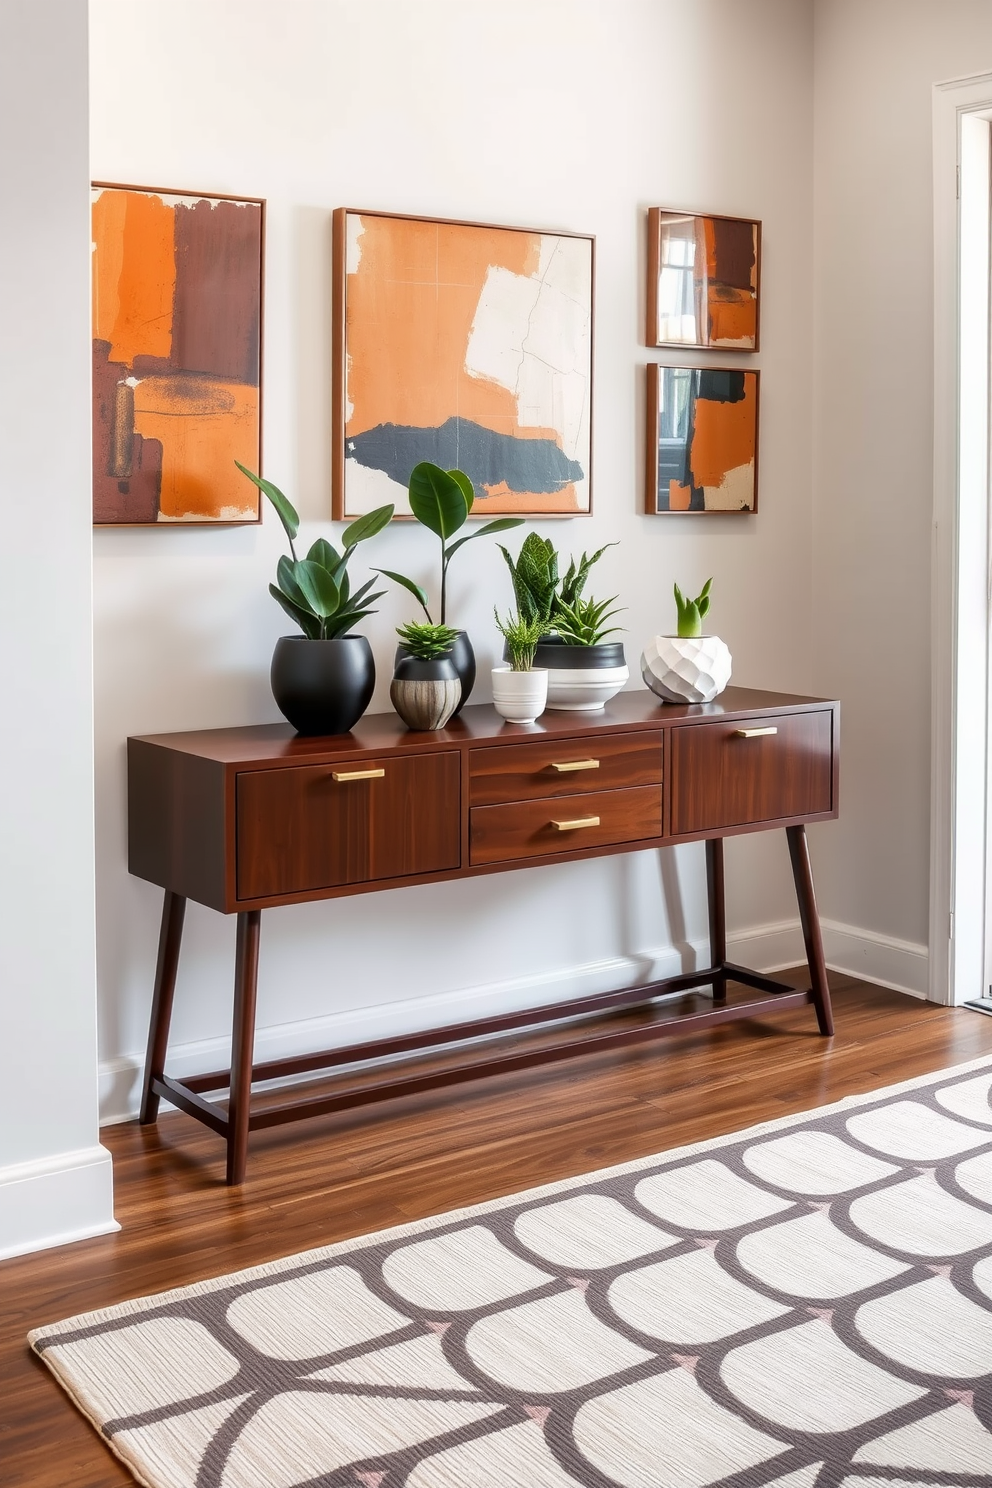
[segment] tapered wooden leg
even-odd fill
[[[726,942],[725,888],[723,843],[722,838],[706,840],[706,865],[711,965],[724,966],[727,957]],[[715,1003],[724,1003],[726,999],[727,977],[723,974],[713,979],[713,999]]]
[[[166,1057],[186,904],[186,897],[165,890],[147,1048],[143,1075],[142,1096],[139,1119],[141,1124],[152,1124],[157,1120],[160,1098],[152,1089],[152,1080],[163,1076]]]
[[[257,985],[257,973],[260,931],[260,910],[240,911],[237,917],[237,933],[229,1122],[227,1142],[227,1184],[238,1185],[244,1180],[247,1159]]]
[[[820,1033],[826,1036],[834,1032],[833,1017],[818,914],[816,903],[805,826],[799,825],[786,828],[814,1001]]]

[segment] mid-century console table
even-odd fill
[[[442,731],[410,733],[394,714],[366,716],[348,736],[307,738],[282,723],[129,739],[129,870],[165,889],[140,1120],[154,1123],[162,1096],[226,1138],[228,1184],[244,1180],[249,1130],[597,1050],[812,1002],[821,1034],[833,1033],[832,1016],[804,824],[838,816],[838,703],[732,687],[708,705],[664,706],[647,690],[621,693],[600,713],[546,712],[534,726],[506,725],[490,706],[469,706]],[[711,966],[664,980],[432,1031],[264,1063],[252,1063],[261,912],[264,908],[662,846],[705,839]],[[811,983],[805,992],[727,961],[722,837],[771,828],[787,831]],[[186,899],[238,917],[231,1068],[178,1081],[164,1073]],[[706,986],[712,987],[713,1007],[521,1050],[485,1047],[458,1064],[385,1076],[376,1084],[251,1108],[251,1082],[276,1079],[632,1005]],[[766,995],[741,1002],[727,1002],[728,978]],[[230,1088],[227,1111],[203,1095]]]

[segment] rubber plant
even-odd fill
[[[385,505],[356,519],[344,531],[340,551],[324,538],[318,538],[302,560],[297,555],[295,543],[300,523],[295,507],[277,486],[235,461],[238,467],[268,498],[279,517],[288,539],[291,556],[281,555],[277,565],[277,583],[269,585],[269,592],[309,639],[336,639],[348,633],[356,623],[373,613],[372,605],[385,591],[372,592],[373,578],[352,592],[347,570],[349,562],[358,544],[374,536],[386,526],[393,516],[393,504]]]
[[[702,589],[695,599],[686,599],[677,583],[674,584],[674,595],[678,612],[677,633],[679,638],[688,639],[697,638],[702,635],[702,621],[710,608],[710,590],[713,577],[707,580]]]
[[[463,471],[456,469],[446,471],[429,461],[417,463],[411,474],[408,489],[412,516],[441,540],[439,622],[444,625],[447,617],[447,580],[449,564],[455,553],[467,543],[479,537],[514,528],[522,524],[523,518],[506,517],[496,518],[452,542],[454,535],[462,528],[472,511],[475,499],[472,481]],[[426,590],[407,576],[392,570],[378,569],[374,571],[397,583],[414,595],[424,611],[429,624],[434,624]]]

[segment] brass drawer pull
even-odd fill
[[[552,762],[550,768],[559,773],[563,773],[596,769],[600,767],[600,760],[592,758],[580,760],[564,762]]]
[[[740,728],[735,731],[735,736],[743,738],[752,738],[776,735],[778,731],[777,726],[764,726],[766,727],[746,728]]]
[[[579,829],[596,827],[600,825],[601,818],[597,815],[568,820],[553,820],[550,824],[556,831],[567,831]]]
[[[347,771],[332,771],[332,779],[336,782],[344,782],[382,778],[385,776],[385,769],[380,767],[361,770]]]

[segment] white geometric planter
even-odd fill
[[[708,703],[723,691],[731,678],[732,658],[726,645],[718,636],[704,636],[690,639],[670,636],[654,636],[641,655],[641,673],[646,685],[665,701],[677,703]]]
[[[519,724],[533,724],[544,710],[547,703],[548,669],[533,669],[525,671],[514,671],[508,665],[493,667],[492,674],[493,702],[497,712],[508,722]]]

